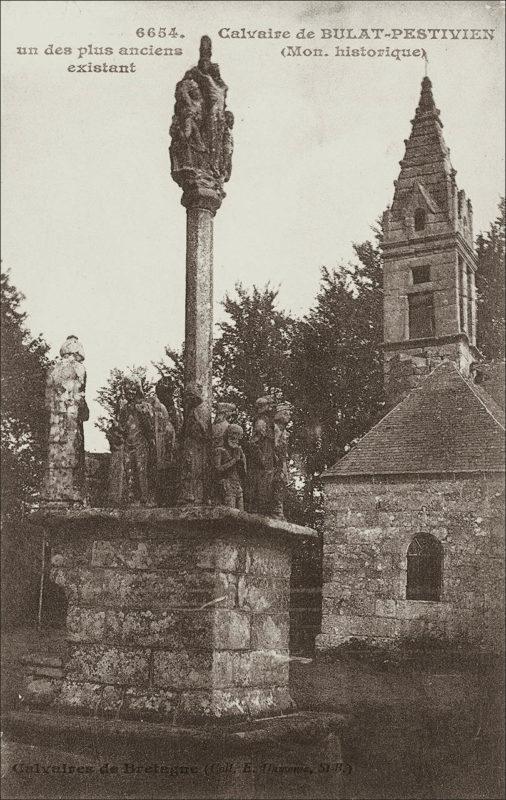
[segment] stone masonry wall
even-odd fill
[[[464,478],[443,478],[357,480],[349,483],[326,483],[326,519],[324,532],[322,633],[317,639],[317,649],[323,650],[337,646],[352,638],[381,642],[406,637],[433,636],[447,640],[467,640],[481,647],[493,650],[502,647],[504,607],[504,482],[500,477]],[[430,533],[440,541],[444,550],[442,598],[440,602],[406,600],[407,549],[413,537],[420,532]]]
[[[419,386],[423,381],[438,365],[447,360],[453,361],[464,376],[469,376],[472,353],[466,340],[462,339],[452,342],[425,343],[407,342],[403,349],[384,349],[384,381],[385,393],[388,407],[394,406],[407,396],[411,390]]]
[[[51,705],[69,712],[151,719],[168,719],[175,722],[205,717],[254,716],[284,712],[293,706],[288,692],[290,547],[284,538],[223,529],[223,535],[188,535],[187,531],[162,530],[125,523],[75,532],[70,524],[52,537],[52,579],[65,590],[68,600],[67,635],[70,656],[62,666],[63,672],[48,677],[43,688],[35,668],[27,675],[26,703]]]

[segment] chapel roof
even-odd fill
[[[422,383],[388,413],[341,459],[322,476],[329,480],[355,476],[495,472],[504,470],[504,414],[498,404],[482,389],[463,377],[453,362],[445,361],[433,370]]]

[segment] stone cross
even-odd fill
[[[192,476],[186,475],[184,497],[180,497],[180,502],[200,504],[209,498],[209,493],[203,483],[211,464],[212,356],[213,332],[212,301],[213,218],[225,195],[223,184],[229,180],[231,172],[233,114],[226,108],[227,87],[221,77],[218,65],[211,61],[211,40],[206,35],[201,38],[199,64],[188,71],[176,85],[174,114],[170,130],[171,140],[170,148],[171,176],[183,191],[181,203],[187,208],[186,259],[185,360],[185,385],[200,393],[202,401],[192,412],[197,417],[206,434],[204,446],[193,447],[192,442],[183,443],[183,451],[193,454],[184,468],[195,473],[193,480],[195,491],[187,490],[192,483]],[[190,436],[193,425],[185,425],[182,438]],[[205,462],[197,465],[195,457],[196,451]]]

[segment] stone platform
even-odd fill
[[[32,708],[45,708],[57,713],[183,724],[197,723],[210,719],[242,719],[290,712],[293,708],[288,686],[289,648],[289,606],[291,546],[299,537],[317,536],[312,530],[281,521],[222,507],[157,508],[42,510],[36,513],[51,545],[51,577],[64,591],[68,602],[67,625],[68,657],[26,658],[23,703]]]

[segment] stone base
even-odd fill
[[[273,715],[293,710],[288,685],[289,647],[289,604],[291,543],[299,536],[317,535],[311,530],[280,521],[220,507],[172,509],[135,508],[118,510],[98,509],[46,511],[39,515],[51,544],[53,580],[63,588],[68,601],[66,636],[69,647],[68,657],[52,664],[26,660],[24,702],[30,706],[57,709],[66,713],[183,723],[204,719]]]
[[[340,733],[347,720],[339,714],[307,712],[241,723],[208,724],[197,727],[176,727],[165,724],[110,720],[50,713],[18,711],[10,714],[6,721],[7,741],[28,743],[38,749],[21,763],[36,762],[39,766],[35,778],[39,789],[44,790],[41,781],[47,780],[40,766],[65,764],[66,775],[55,778],[60,788],[64,784],[76,789],[76,781],[80,776],[85,782],[87,796],[230,798],[344,798],[343,780],[352,768],[341,759]],[[68,752],[79,754],[80,775],[67,773],[73,764]],[[43,748],[56,748],[45,755]],[[23,773],[13,777],[22,781]],[[48,794],[44,796],[67,796]]]

